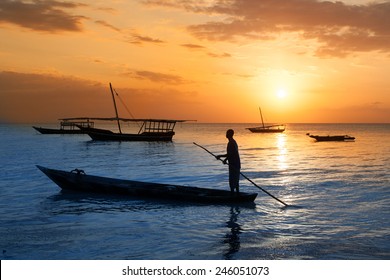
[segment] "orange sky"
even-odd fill
[[[112,117],[114,113],[109,88],[110,81],[136,118],[196,119],[200,122],[260,122],[258,107],[261,106],[266,122],[390,122],[390,1],[345,0],[336,2],[309,0],[192,0],[188,1],[170,0],[114,0],[110,1],[90,0],[0,0],[0,122],[51,122],[63,117]],[[121,106],[119,110],[121,117],[130,117]]]

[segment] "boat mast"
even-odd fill
[[[262,122],[263,128],[265,128],[265,127],[262,114],[261,109],[259,106],[259,110]]]
[[[120,123],[119,119],[118,114],[116,103],[113,91],[111,83],[109,83],[111,92],[112,94],[113,101],[115,110],[116,116],[118,127],[120,134],[122,134]]]

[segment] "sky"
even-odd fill
[[[68,117],[113,117],[115,113],[109,86],[111,82],[120,97],[118,104],[119,116],[129,118],[128,108],[134,118],[194,119],[200,122],[260,123],[259,106],[267,123],[390,123],[390,1],[353,0],[335,1],[301,0],[113,0],[0,0],[0,122],[23,123],[45,123]]]

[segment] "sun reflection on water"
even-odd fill
[[[278,150],[277,161],[278,159],[278,166],[280,170],[286,170],[288,169],[287,156],[288,151],[286,145],[286,134],[278,134],[276,139],[276,143]]]

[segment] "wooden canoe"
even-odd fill
[[[241,192],[238,194],[233,194],[228,190],[223,190],[195,187],[157,183],[117,179],[99,176],[87,175],[81,170],[65,171],[46,168],[38,165],[36,166],[62,189],[67,190],[116,194],[138,197],[147,197],[183,201],[218,204],[253,203],[258,193],[249,193]]]
[[[308,133],[307,134],[308,136],[314,139],[318,142],[335,141],[354,141],[355,139],[356,138],[348,135],[328,135],[326,136],[312,135]]]

